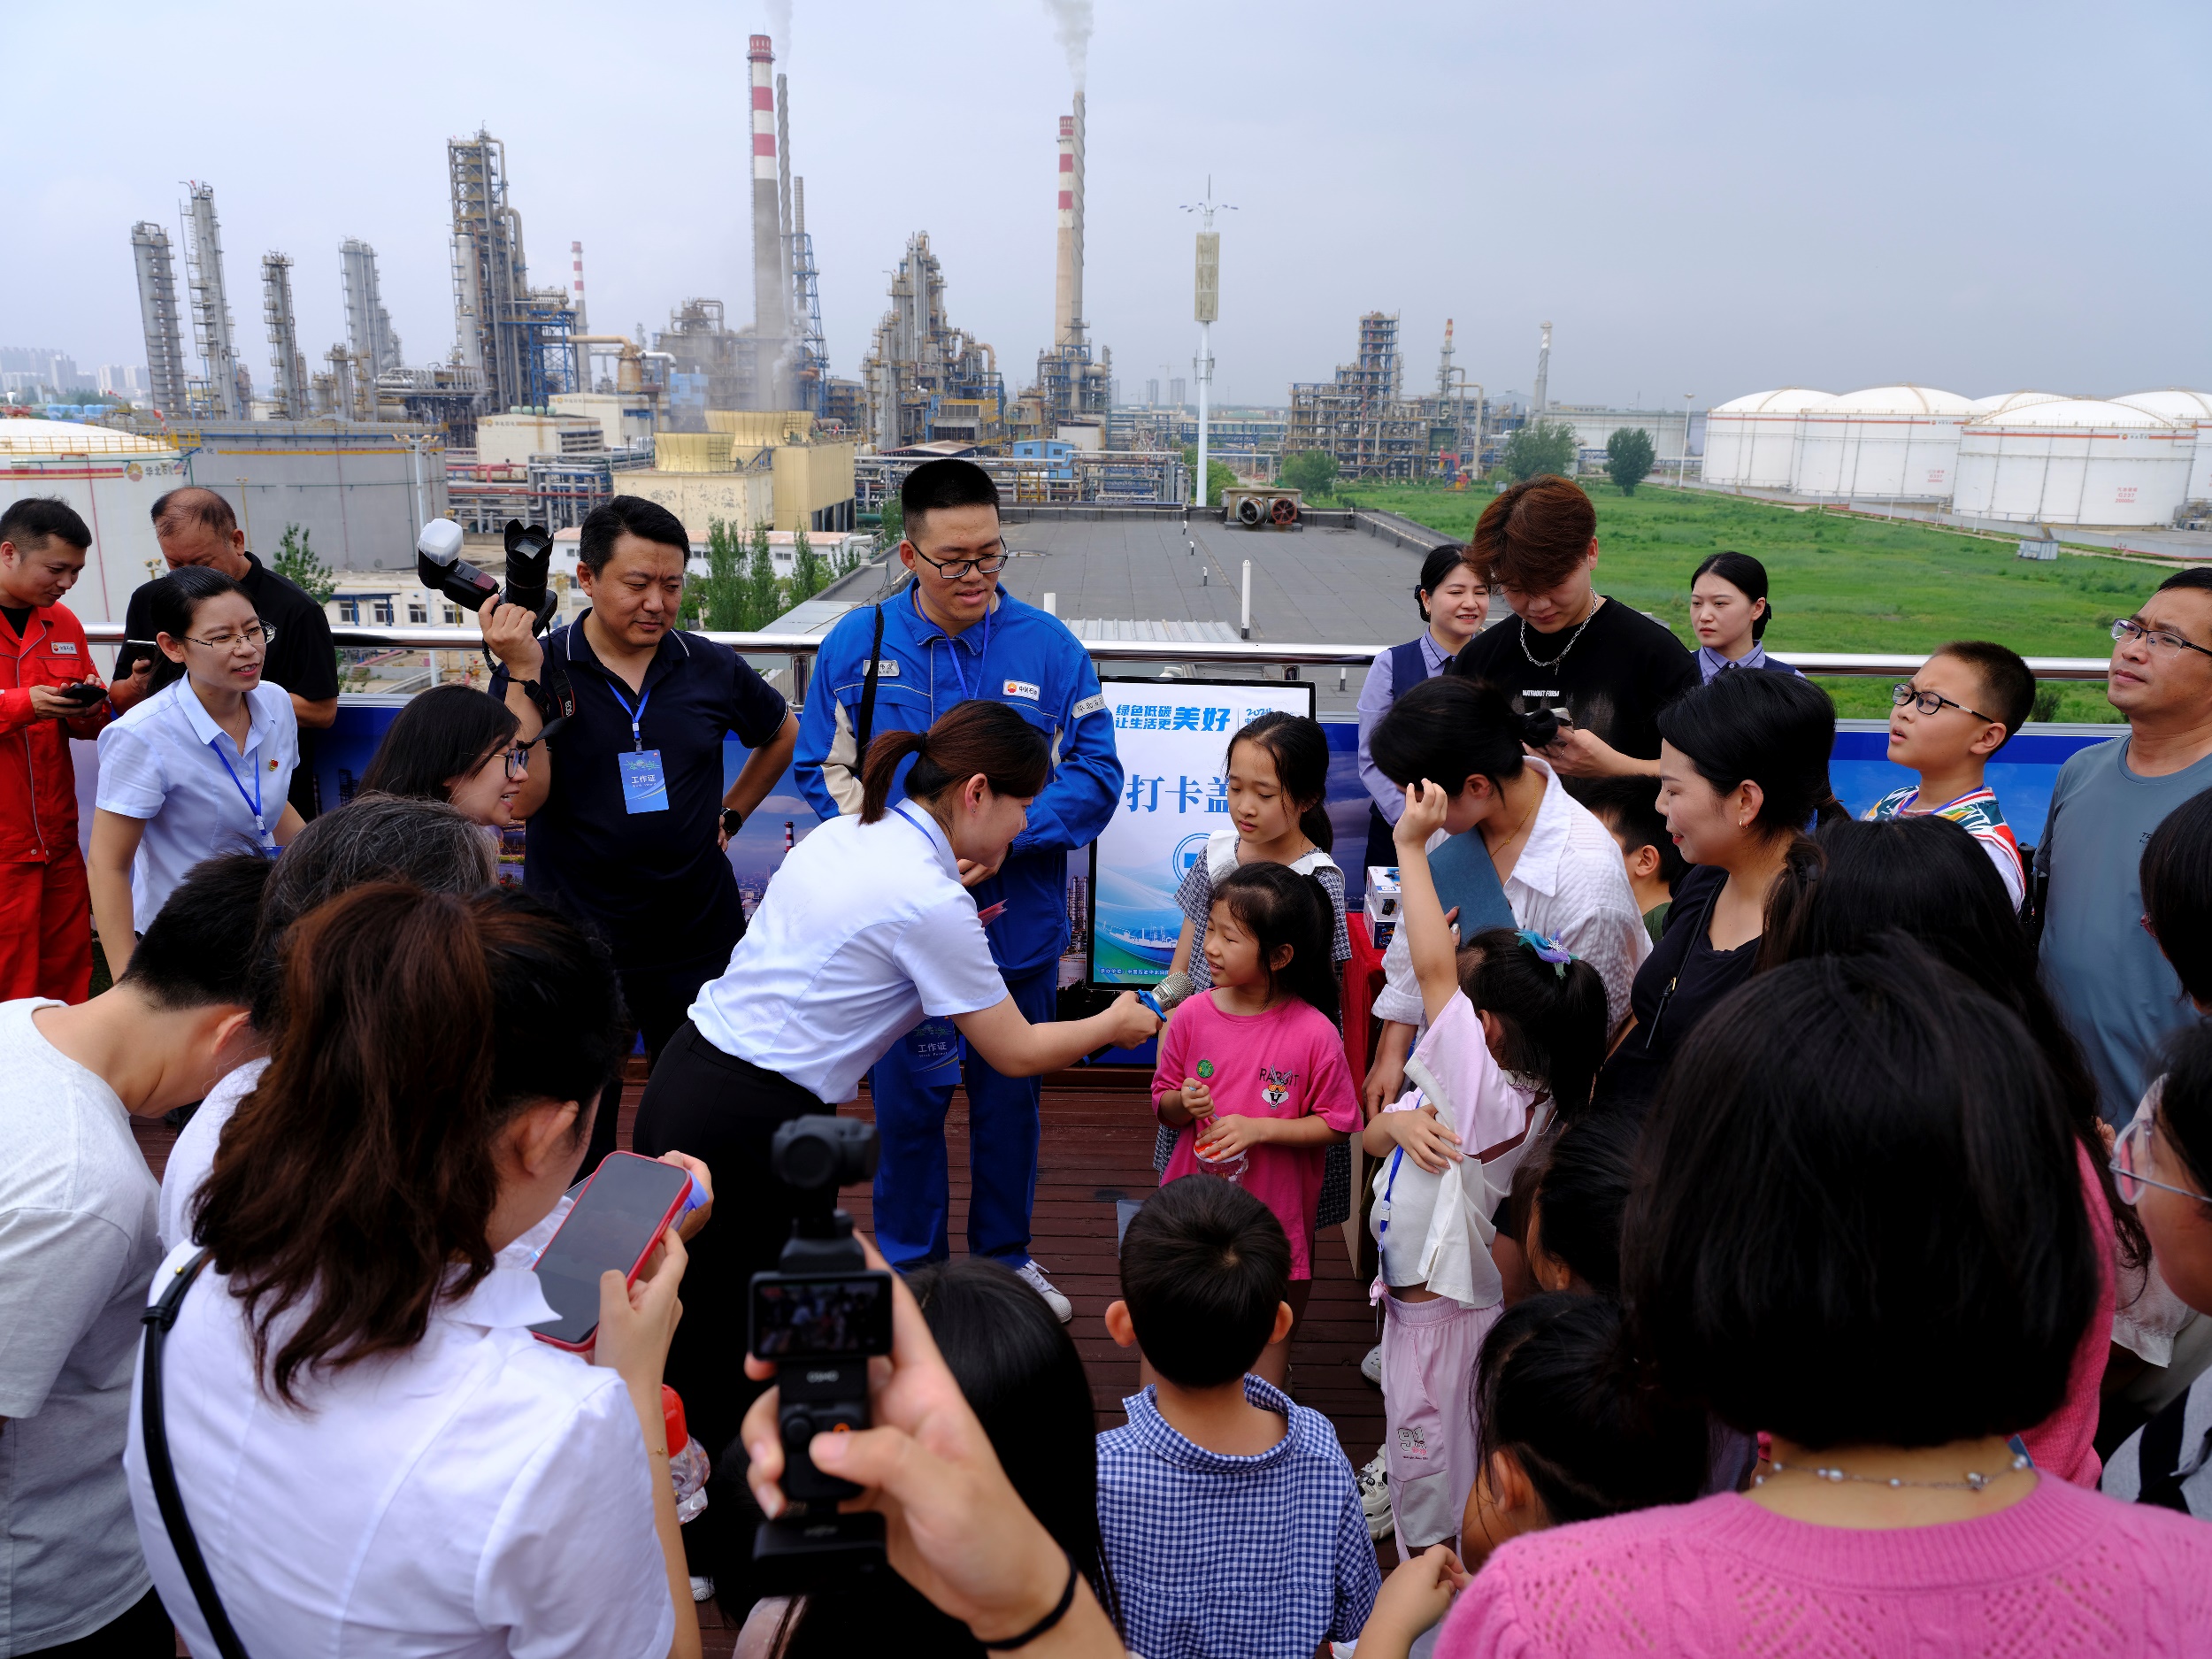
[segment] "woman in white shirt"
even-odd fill
[[[671,1350],[668,1379],[685,1397],[689,1431],[715,1455],[733,1437],[754,1391],[741,1384],[750,1274],[776,1266],[794,1216],[791,1194],[772,1173],[769,1142],[782,1122],[856,1099],[861,1078],[881,1055],[927,1018],[948,1021],[1004,1077],[1039,1076],[1107,1045],[1134,1046],[1156,1033],[1159,1022],[1126,992],[1103,1012],[1082,1020],[1030,1025],[1008,992],[968,888],[996,871],[1051,772],[1046,739],[1009,704],[977,699],[958,703],[922,733],[884,733],[871,745],[864,766],[863,810],[820,824],[783,859],[722,977],[705,985],[655,1068],[636,1117],[634,1149],[649,1156],[680,1147],[715,1170],[725,1222],[702,1237],[686,1292],[689,1313]],[[713,1575],[726,1595],[742,1602],[743,1559],[718,1564]],[[887,804],[894,781],[910,757],[902,802]],[[902,1177],[887,1164],[879,1186]]]
[[[271,631],[240,584],[209,568],[188,565],[150,583],[146,590],[161,657],[152,693],[102,731],[99,741],[99,777],[88,861],[93,913],[110,970],[119,979],[141,928],[196,862],[217,854],[256,848],[272,856],[303,824],[287,796],[299,758],[296,719],[288,695],[260,678]]]
[[[1403,787],[1427,779],[1450,793],[1444,827],[1429,843],[1432,853],[1445,836],[1479,828],[1518,926],[1545,935],[1594,968],[1605,986],[1609,1029],[1627,1018],[1632,981],[1651,948],[1617,845],[1601,821],[1574,800],[1547,763],[1528,753],[1525,745],[1549,741],[1549,715],[1524,716],[1489,685],[1448,674],[1415,687],[1397,700],[1372,734],[1375,764]],[[1384,953],[1386,984],[1372,1010],[1386,1023],[1363,1096],[1371,1115],[1402,1092],[1404,1065],[1425,1014],[1420,990],[1402,930]]]
[[[701,1649],[674,1505],[659,1386],[686,1253],[672,1232],[657,1271],[625,1294],[618,1276],[603,1280],[596,1345],[589,1360],[536,1340],[530,1327],[553,1317],[534,1274],[501,1251],[544,1220],[576,1173],[597,1100],[621,1060],[620,996],[604,949],[526,895],[498,890],[467,900],[388,882],[353,888],[295,924],[286,947],[285,1013],[266,1074],[230,1119],[206,1187],[198,1240],[210,1257],[165,1340],[162,1411],[177,1487],[215,1590],[248,1653],[660,1659]],[[126,1463],[142,1545],[161,1599],[196,1654],[217,1652],[147,1474],[142,1399],[134,1402]],[[155,1274],[153,1301],[196,1254],[188,1243]]]

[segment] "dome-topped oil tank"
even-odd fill
[[[1952,495],[1961,431],[1972,413],[1968,400],[1957,394],[1905,383],[1870,388],[1842,396],[1801,417],[1790,488],[1794,494],[1819,498],[1941,501]]]
[[[1788,388],[1741,396],[1715,407],[1707,416],[1702,478],[1709,485],[1787,489],[1794,459],[1800,417],[1807,411],[1833,403],[1832,394],[1803,388]]]
[[[2125,403],[2062,398],[1975,419],[1965,429],[1959,448],[1954,511],[1962,515],[2011,521],[2147,527],[2170,523],[2185,496],[2197,435],[2195,427]]]
[[[2129,394],[2110,401],[2157,414],[2169,419],[2194,427],[2193,459],[2185,499],[2191,501],[2212,501],[2212,395],[2187,388],[2170,388]]]

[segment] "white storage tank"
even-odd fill
[[[2146,411],[2182,425],[2192,426],[2195,432],[2193,463],[2185,498],[2191,502],[2212,500],[2212,395],[2176,387],[2130,394],[2110,401]]]
[[[2064,401],[2066,394],[2022,390],[1971,400],[1969,406],[1970,419],[1979,419],[1994,414],[2001,414],[2041,403]]]
[[[1941,501],[1952,495],[1961,433],[1970,415],[1970,401],[1954,393],[1913,385],[1893,385],[1866,389],[1840,396],[1801,417],[1790,488],[1793,494],[1819,498]]]
[[[1808,411],[1824,407],[1834,401],[1832,395],[1809,388],[1789,388],[1738,397],[1708,412],[1701,477],[1708,485],[1787,489],[1794,462],[1800,418]]]
[[[1961,515],[2012,521],[2117,526],[2149,526],[2170,523],[2185,496],[2197,434],[2194,428],[2132,405],[2092,399],[2063,399],[2018,408],[1970,423],[1961,442],[1953,510]]]
[[[165,569],[150,521],[151,504],[163,494],[187,482],[179,452],[166,442],[118,430],[71,421],[0,419],[0,505],[25,496],[56,496],[66,502],[84,518],[94,537],[85,568],[65,602],[82,621],[121,621],[131,591]]]

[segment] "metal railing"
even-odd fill
[[[1254,665],[1366,665],[1394,647],[1387,645],[1258,641],[1205,644],[1157,641],[1091,641],[1084,648],[1095,661],[1112,663],[1183,663]],[[338,647],[474,650],[481,648],[480,634],[467,627],[334,626],[333,641]],[[1809,675],[1858,677],[1910,675],[1927,659],[1924,654],[1776,651],[1770,654]],[[787,656],[809,664],[821,647],[825,635],[703,631],[705,637],[747,654]],[[2102,681],[2108,676],[2108,658],[2030,657],[2026,664],[2039,680]],[[120,623],[87,622],[83,627],[91,643],[121,643],[125,630]]]

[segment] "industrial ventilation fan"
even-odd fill
[[[1301,493],[1295,490],[1262,488],[1225,492],[1225,506],[1230,518],[1248,529],[1292,527],[1297,524],[1301,511]]]

